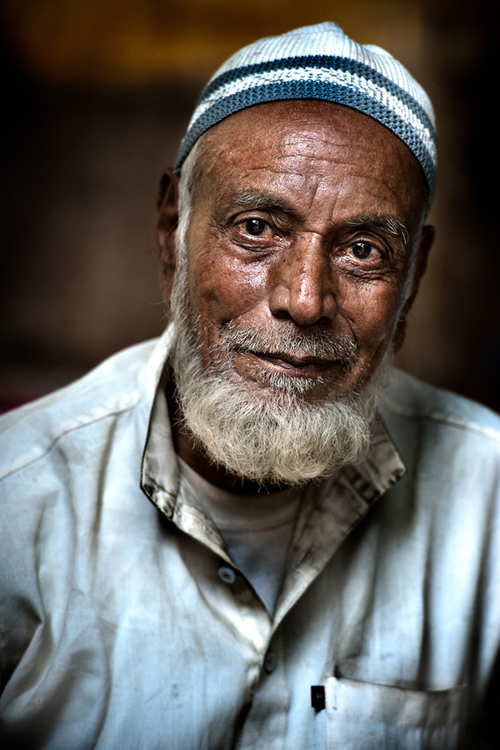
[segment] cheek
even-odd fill
[[[255,264],[243,264],[236,259],[218,252],[208,252],[199,258],[191,273],[190,284],[192,291],[194,305],[202,318],[206,321],[223,324],[244,314],[260,303],[266,294],[266,272]]]
[[[338,298],[338,308],[342,317],[347,320],[358,343],[361,355],[366,354],[371,355],[383,344],[392,338],[398,317],[401,297],[399,285],[381,281],[362,285],[342,284]]]

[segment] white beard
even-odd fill
[[[216,358],[210,371],[204,370],[200,353],[200,335],[199,324],[190,304],[187,270],[187,255],[181,246],[171,302],[174,333],[171,361],[176,389],[175,396],[181,411],[183,427],[214,464],[241,479],[252,480],[263,486],[273,484],[299,485],[332,474],[341,467],[361,461],[367,454],[378,401],[389,369],[389,355],[385,359],[369,382],[359,394],[333,395],[330,403],[310,404],[302,396],[316,387],[319,380],[274,374],[262,367],[258,379],[266,387],[258,387],[236,377],[231,366],[231,350],[253,341],[258,344],[259,351],[302,351],[319,356],[326,351],[337,354],[330,358],[343,360],[344,372],[349,370],[357,358],[357,344],[344,336],[337,336],[320,331],[307,336],[297,331],[278,333],[279,348],[274,334],[266,335],[258,330],[241,329],[232,323],[220,332],[228,356]]]

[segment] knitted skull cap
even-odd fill
[[[427,180],[431,196],[434,191],[436,171],[436,136],[434,115],[432,105],[425,91],[399,62],[383,49],[372,45],[360,45],[345,35],[339,25],[331,22],[296,29],[280,36],[264,38],[238,51],[221,66],[202,93],[180,147],[175,170],[179,173],[183,163],[195,143],[204,132],[233,113],[263,103],[284,100],[308,99],[329,101],[347,106],[368,115],[388,128],[406,144],[420,164]]]

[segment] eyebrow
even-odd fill
[[[391,216],[382,216],[374,214],[370,214],[358,217],[350,220],[346,223],[350,226],[362,229],[367,229],[378,228],[383,230],[387,233],[397,237],[402,241],[405,246],[408,244],[410,235],[408,230],[403,223]]]
[[[280,210],[286,213],[290,214],[294,213],[292,206],[284,200],[270,194],[251,189],[246,189],[239,192],[234,193],[231,197],[237,204],[243,208],[263,209],[272,210]]]

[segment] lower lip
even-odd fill
[[[269,366],[273,369],[291,376],[300,377],[319,377],[327,370],[332,369],[337,363],[333,362],[317,363],[308,362],[301,365],[269,355],[250,353],[252,357],[255,357],[261,364]]]

